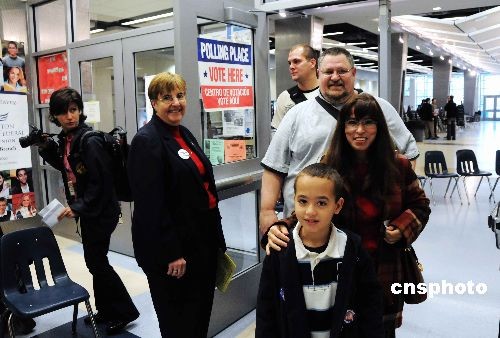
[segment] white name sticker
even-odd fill
[[[190,157],[189,152],[184,149],[180,149],[178,152],[179,157],[183,159],[189,159]]]

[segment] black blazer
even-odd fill
[[[203,179],[192,159],[182,159],[178,153],[181,148],[173,136],[170,127],[154,114],[151,121],[139,130],[132,140],[128,160],[128,175],[134,201],[134,208],[132,226],[132,235],[135,257],[139,265],[146,270],[166,271],[169,263],[182,257],[187,258],[195,245],[207,245],[206,239],[199,236],[199,227],[208,226],[203,218],[204,212],[208,210],[208,195],[203,184]],[[198,156],[206,168],[206,177],[211,191],[217,198],[215,183],[211,164],[194,137],[187,128],[180,126],[180,133],[189,146]],[[216,245],[225,251],[226,248],[220,220],[220,214],[217,207],[217,223],[214,228]]]

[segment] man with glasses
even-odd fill
[[[314,99],[319,93],[318,64],[318,60],[319,52],[306,44],[299,44],[291,47],[288,58],[289,70],[292,80],[298,84],[284,91],[278,96],[276,103],[276,109],[271,124],[272,128],[277,129],[286,113],[294,106],[309,99]],[[355,89],[356,93],[361,93],[362,89]]]
[[[300,103],[289,110],[279,127],[261,163],[264,169],[261,192],[261,206],[259,223],[261,232],[265,233],[273,223],[278,220],[274,208],[282,190],[284,199],[284,217],[288,217],[293,209],[293,183],[298,172],[308,165],[319,161],[326,151],[334,131],[339,110],[347,100],[357,94],[354,89],[356,70],[352,55],[345,48],[335,47],[324,51],[319,60],[319,94],[316,98]],[[401,118],[391,104],[385,100],[377,97],[377,100],[383,111],[394,142],[399,152],[407,156],[410,160],[414,160],[420,155],[414,138],[405,126]]]

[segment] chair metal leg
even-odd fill
[[[459,177],[454,177],[455,183],[453,186],[453,188],[450,194],[450,199],[451,199],[456,188],[459,198],[462,205],[463,203],[460,191],[458,185],[459,181]],[[452,179],[451,177],[450,180]],[[446,193],[445,194],[446,196]]]
[[[474,197],[476,197],[478,190],[481,184],[484,177],[485,176],[481,176],[480,182],[479,183],[477,187],[475,192]],[[491,190],[491,187],[490,188]]]
[[[458,192],[457,182],[456,184],[455,182],[455,184],[450,194],[450,198],[451,198],[456,188]],[[460,179],[455,177],[455,181],[456,183],[458,179]]]
[[[461,204],[463,204],[463,203],[460,191],[458,185],[459,182],[459,178],[457,176],[455,179],[455,185],[453,191],[456,187],[457,193],[458,193]],[[451,195],[450,196],[451,198]]]
[[[498,177],[497,177],[493,186],[492,192],[491,193],[489,197],[491,199],[493,195],[493,199],[494,197],[494,192],[497,186],[497,184],[500,178],[500,176]]]
[[[495,203],[496,202],[495,199],[493,192],[493,191],[489,177],[487,175],[486,179],[487,177],[488,184],[490,191],[490,195],[489,199],[493,198],[493,202]]]
[[[74,306],[73,313],[72,330],[73,335],[77,334],[76,333],[77,320],[78,306],[76,303]]]
[[[95,338],[99,338],[101,337],[96,325],[94,316],[89,300],[86,300],[85,303],[87,310],[89,316],[91,320],[91,325],[93,329]]]
[[[433,201],[433,205],[435,205],[435,200],[433,192],[432,178],[429,178],[429,184],[431,192],[431,200]]]
[[[467,199],[468,204],[470,205],[470,201],[468,195],[468,193],[465,181],[466,177],[464,175],[463,177],[463,183],[465,192]]]
[[[446,195],[448,191],[451,181],[452,177],[450,177],[448,181],[447,187],[444,195],[444,198],[446,198]],[[451,194],[450,197],[451,199]]]
[[[13,313],[10,313],[8,320],[8,325],[9,335],[11,338],[15,338],[15,334],[13,322]]]

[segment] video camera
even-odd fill
[[[48,134],[43,132],[43,131],[32,125],[30,125],[31,129],[32,129],[30,133],[26,136],[21,137],[19,138],[19,142],[22,148],[26,148],[33,145],[43,143],[45,142],[47,137],[53,136],[55,134]]]

